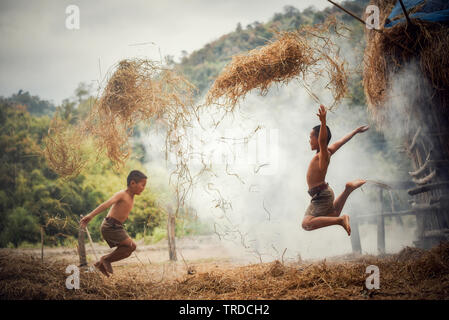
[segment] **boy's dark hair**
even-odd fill
[[[314,127],[313,130],[317,138],[319,137],[319,133],[320,131],[321,125],[318,125]],[[330,139],[331,141],[331,132],[328,126],[326,124],[327,132],[327,144],[328,146]]]
[[[127,178],[127,186],[129,186],[131,182],[131,181],[135,181],[137,183],[144,179],[147,179],[147,175],[146,177],[142,172],[137,170],[134,170],[130,172]]]

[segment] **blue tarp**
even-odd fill
[[[410,18],[415,18],[428,21],[437,22],[449,22],[449,0],[403,0],[404,5],[408,11],[416,7],[420,7],[418,11],[412,14],[408,14]],[[403,15],[403,11],[401,5],[398,0],[396,4],[392,10],[385,24],[385,28],[390,28],[398,23],[406,21]],[[403,17],[399,19],[399,17]]]

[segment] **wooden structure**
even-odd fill
[[[422,248],[429,248],[437,244],[441,241],[445,241],[449,240],[449,229],[443,224],[441,224],[441,217],[447,217],[448,211],[447,197],[443,197],[437,198],[443,201],[436,201],[430,205],[426,204],[418,204],[414,193],[418,191],[427,192],[434,191],[427,186],[417,187],[413,181],[403,181],[405,182],[387,183],[392,188],[388,189],[382,187],[378,187],[379,200],[378,211],[370,214],[355,215],[351,215],[351,237],[352,251],[355,253],[361,253],[362,249],[359,230],[359,224],[366,222],[377,225],[377,249],[379,254],[386,254],[386,243],[388,240],[385,233],[385,218],[395,218],[399,224],[402,224],[401,217],[411,215],[416,216],[417,226],[417,230],[415,246]],[[410,205],[408,208],[399,210],[395,204],[392,192],[401,190],[406,190],[410,197],[408,201]],[[390,203],[390,207],[386,207],[385,195],[389,193]]]
[[[408,190],[408,194],[413,198],[412,204],[412,208],[424,213],[417,216],[418,230],[418,240],[416,243],[417,247],[428,248],[437,244],[441,241],[449,240],[449,124],[448,109],[444,112],[441,110],[437,110],[433,103],[428,103],[426,112],[417,107],[417,112],[422,111],[422,113],[419,117],[424,120],[425,126],[419,127],[409,140],[409,144],[407,148],[407,152],[412,162],[414,171],[409,172],[415,187]]]
[[[407,107],[407,112],[402,112],[401,117],[406,123],[405,128],[400,128],[406,152],[410,160],[413,171],[409,172],[413,184],[408,190],[411,205],[410,209],[398,214],[416,214],[418,229],[417,239],[415,246],[428,249],[442,241],[449,240],[449,87],[447,77],[439,77],[448,74],[449,70],[439,70],[447,65],[440,63],[446,59],[447,51],[440,49],[448,47],[449,37],[434,38],[441,40],[436,47],[432,47],[437,40],[432,40],[434,36],[447,33],[448,28],[447,23],[427,23],[425,29],[419,29],[415,24],[416,20],[409,16],[403,2],[399,1],[405,20],[404,24],[398,23],[394,28],[403,33],[393,39],[391,29],[382,28],[373,32],[367,32],[367,48],[365,52],[365,58],[369,59],[379,45],[383,43],[390,43],[385,48],[395,48],[382,54],[386,64],[384,77],[388,83],[387,73],[398,73],[410,62],[415,60],[419,61],[420,79],[425,79],[430,85],[424,82],[416,86],[412,85],[408,88],[410,95],[416,97]],[[375,110],[384,103],[370,89],[369,82],[364,81],[365,92],[370,110]],[[373,0],[369,3],[380,7],[382,21],[386,22],[386,18],[396,0]],[[383,221],[385,216],[394,214],[382,211],[378,218],[379,252],[385,245],[384,240]],[[327,0],[342,10],[365,25],[364,21],[348,10],[329,0]],[[379,74],[379,68],[366,68],[364,78],[369,73]],[[425,34],[433,36],[423,41]],[[416,39],[422,40],[415,44]],[[375,62],[380,59],[370,59]],[[377,37],[380,33],[383,37]],[[437,46],[440,50],[436,51]]]

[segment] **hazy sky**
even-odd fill
[[[284,5],[292,5],[301,10],[311,5],[321,9],[329,5],[326,0],[192,0],[143,1],[139,0],[120,1],[116,0],[87,1],[45,0],[34,1],[16,0],[0,0],[0,37],[1,41],[0,64],[0,95],[8,96],[22,89],[58,104],[63,99],[71,96],[79,82],[94,82],[100,80],[100,69],[103,76],[113,64],[126,57],[145,57],[159,60],[161,56],[172,55],[179,57],[182,49],[190,53],[224,34],[234,30],[239,21],[243,27],[255,21],[266,22],[277,12],[282,12]],[[70,5],[77,5],[80,11],[80,28],[76,30],[66,29],[66,8]]]

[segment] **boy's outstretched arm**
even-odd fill
[[[327,151],[327,138],[328,136],[326,126],[326,110],[324,106],[320,105],[318,116],[320,120],[321,124],[318,140],[320,150],[319,155],[319,165],[321,169],[326,168],[329,162],[329,154]],[[323,152],[324,149],[327,152]]]
[[[113,205],[115,203],[119,201],[123,196],[123,192],[120,191],[115,194],[108,200],[99,205],[99,206],[90,213],[84,217],[80,220],[80,224],[82,228],[85,228],[88,223],[97,215]]]
[[[358,133],[361,133],[367,131],[369,128],[369,126],[365,125],[367,126],[362,126],[354,130],[328,147],[329,151],[333,154],[334,153],[343,145],[347,142],[355,135]]]

